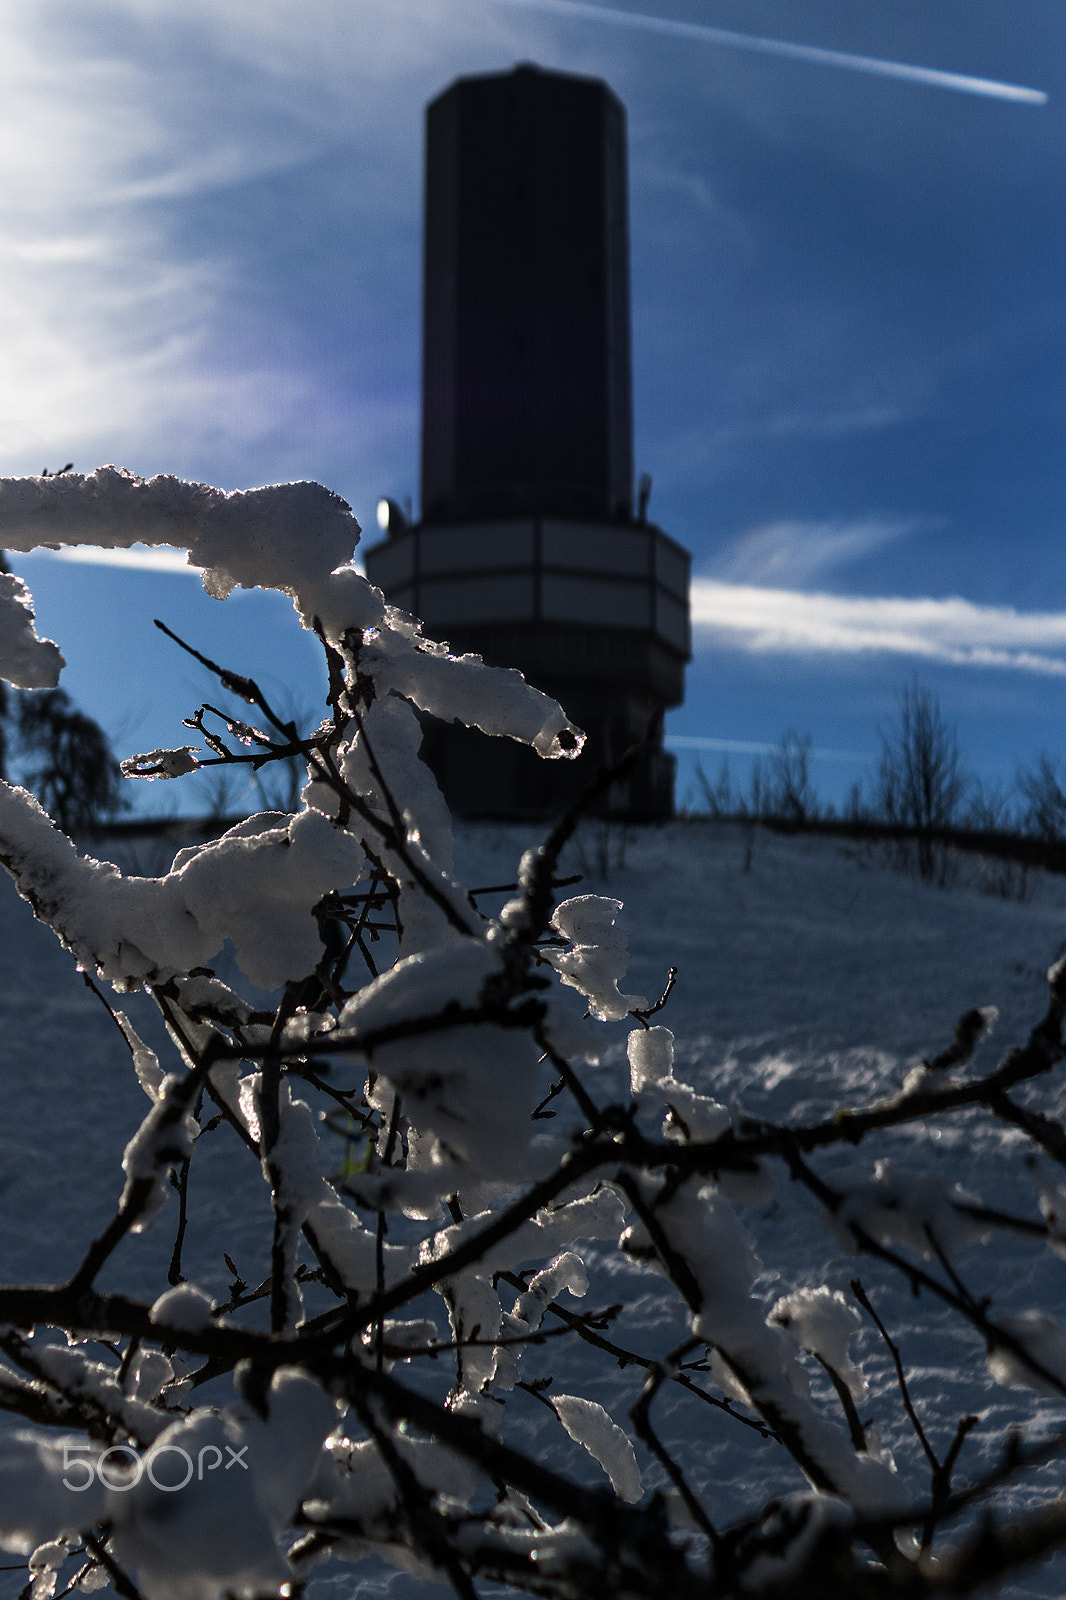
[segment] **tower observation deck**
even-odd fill
[[[633,508],[625,111],[603,82],[521,65],[511,73],[460,79],[430,105],[427,112],[423,361],[421,523],[390,525],[388,541],[366,551],[367,572],[391,602],[422,617],[428,633],[496,664],[514,666],[560,702],[589,738],[579,760],[547,763],[517,744],[460,728],[427,724],[425,753],[452,807],[460,813],[539,817],[560,810],[604,765],[657,726],[638,763],[604,803],[613,813],[641,817],[668,816],[673,806],[673,759],[661,747],[661,712],[682,700],[684,665],[689,656],[688,553]]]

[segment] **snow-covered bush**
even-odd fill
[[[296,813],[262,812],[216,840],[180,851],[166,875],[139,878],[79,854],[26,791],[0,786],[0,857],[20,891],[96,984],[150,994],[166,1023],[167,1061],[116,1008],[117,1038],[146,1097],[142,1124],[116,1157],[116,1211],[62,1282],[42,1251],[38,1284],[0,1286],[0,1406],[17,1421],[0,1429],[0,1547],[26,1557],[33,1600],[69,1583],[161,1600],[293,1594],[328,1557],[355,1564],[379,1557],[473,1597],[484,1579],[559,1598],[965,1594],[1066,1540],[1057,1483],[1009,1525],[995,1519],[995,1494],[1022,1470],[1057,1458],[1064,1435],[1006,1438],[996,1467],[966,1476],[959,1459],[980,1419],[964,1416],[949,1440],[930,1439],[892,1331],[891,1278],[954,1322],[956,1357],[989,1392],[1021,1386],[1066,1399],[1066,1332],[1041,1310],[992,1305],[960,1275],[956,1254],[1012,1227],[1066,1251],[1066,1185],[1047,1176],[1047,1163],[1066,1164],[1066,1132],[1033,1098],[1063,1054],[1066,966],[1051,969],[1049,1011],[1026,1042],[981,1076],[969,1064],[991,1016],[968,1012],[950,1044],[887,1098],[809,1120],[755,1121],[722,1105],[681,1071],[662,1006],[625,990],[626,945],[618,901],[580,893],[558,902],[554,873],[575,812],[524,854],[497,915],[455,877],[449,816],[419,753],[419,713],[460,720],[565,760],[582,742],[558,706],[519,678],[432,643],[349,565],[359,530],[345,503],[310,483],[238,494],[103,469],[92,476],[0,481],[0,545],[166,543],[185,547],[215,597],[256,584],[288,593],[329,663],[329,715],[317,729],[297,729],[233,666],[204,661],[250,718],[191,716],[199,742],[132,757],[128,776],[172,780],[205,767],[305,761],[308,778]],[[1013,1216],[869,1146],[892,1130],[975,1112],[1003,1120],[1044,1157],[1033,1217]],[[839,1252],[873,1258],[877,1292],[854,1279],[850,1295],[803,1277],[766,1304],[743,1209],[814,1202]],[[261,1174],[265,1234],[258,1286],[218,1239],[187,1245],[189,1187],[220,1155]],[[699,1427],[677,1440],[663,1421],[672,1395],[733,1436],[736,1461],[772,1446],[783,1489],[723,1518]],[[0,671],[24,687],[52,687],[62,658],[36,635],[25,589],[0,593]],[[597,1299],[616,1267],[638,1274],[661,1307],[659,1348],[627,1343],[626,1306]],[[883,1439],[886,1405],[909,1416],[922,1447],[923,1471],[897,1467]],[[636,1374],[633,1405],[610,1414],[595,1374],[623,1368]],[[149,1294],[133,1288],[155,1241],[161,1276]],[[878,1335],[859,1361],[852,1343],[862,1325]]]

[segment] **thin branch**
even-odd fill
[[[155,1190],[159,1177],[153,1176],[131,1179],[117,1213],[105,1230],[93,1243],[69,1283],[72,1292],[82,1292],[90,1287],[103,1266],[143,1213]],[[177,1128],[189,1112],[216,1057],[212,1051],[213,1039],[208,1042],[201,1060],[180,1083],[171,1083],[164,1110],[157,1125],[157,1141],[166,1130]]]
[[[857,1301],[873,1322],[887,1349],[894,1365],[898,1386],[905,1411],[931,1468],[934,1479],[942,1470],[941,1464],[928,1438],[912,1400],[900,1351],[866,1293],[860,1279],[855,1278],[850,1281],[850,1288]]]
[[[668,970],[667,982],[660,998],[652,1006],[642,1009],[633,1009],[629,1014],[647,1026],[649,1019],[664,1009],[668,1002],[675,986],[679,969],[675,966],[671,966]]]
[[[82,1535],[85,1547],[107,1571],[116,1592],[126,1600],[141,1600],[140,1592],[130,1578],[117,1563],[107,1548],[103,1539],[98,1539],[89,1532]]]
[[[683,1472],[663,1443],[651,1423],[650,1416],[651,1405],[667,1375],[664,1369],[657,1365],[648,1374],[640,1395],[629,1411],[638,1435],[663,1467],[696,1524],[707,1537],[720,1559],[725,1555],[725,1546],[721,1536],[689,1484]]]
[[[181,1164],[176,1175],[171,1171],[171,1181],[178,1193],[179,1212],[174,1244],[168,1272],[168,1281],[173,1287],[184,1281],[182,1270],[182,1252],[188,1221],[188,1187],[191,1164],[191,1158],[186,1158]]]

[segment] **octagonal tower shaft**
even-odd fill
[[[510,74],[461,79],[430,104],[427,115],[422,463],[422,515],[425,522],[456,522],[532,512],[563,517],[628,519],[632,509],[632,434],[625,111],[605,83],[522,65]]]

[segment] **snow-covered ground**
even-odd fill
[[[1046,970],[1066,947],[1066,879],[1030,879],[1025,900],[989,892],[1019,885],[1004,868],[963,860],[952,888],[932,888],[892,868],[877,850],[841,841],[747,833],[737,825],[698,822],[622,832],[588,825],[564,860],[564,870],[585,872],[584,888],[621,899],[632,959],[626,987],[657,998],[672,964],[680,969],[676,988],[661,1018],[677,1036],[678,1073],[706,1094],[760,1116],[801,1121],[893,1092],[913,1065],[945,1048],[960,1014],[975,1006],[997,1006],[1000,1018],[970,1070],[988,1069],[1004,1049],[1023,1040],[1046,1008]],[[0,1123],[0,1281],[59,1281],[112,1214],[121,1189],[120,1152],[144,1116],[146,1103],[113,1020],[5,879],[0,880],[0,1022],[3,1119]],[[825,1284],[842,1291],[859,1274],[902,1351],[917,1405],[935,1448],[944,1453],[960,1416],[976,1412],[980,1422],[961,1453],[960,1479],[994,1462],[1010,1426],[1037,1433],[1065,1420],[1066,1404],[990,1382],[977,1337],[957,1337],[950,1313],[911,1293],[884,1268],[838,1250],[821,1226],[811,1200],[782,1181],[774,1194],[754,1187],[742,1212],[763,1263],[756,1289],[767,1305],[795,1287]],[[988,1206],[1039,1218],[1022,1136],[973,1111],[939,1128],[911,1128],[819,1160],[823,1174],[878,1155],[965,1186]],[[665,1439],[676,1446],[715,1520],[725,1525],[772,1494],[802,1487],[787,1458],[741,1423],[676,1392],[657,1401],[656,1420]],[[250,1283],[265,1275],[268,1208],[259,1171],[222,1129],[200,1166],[190,1199],[189,1260],[202,1287],[224,1296],[230,1279],[221,1252],[228,1251]],[[992,1246],[961,1253],[958,1270],[999,1314],[1032,1309],[1066,1315],[1066,1263],[1012,1234]],[[663,1354],[686,1337],[686,1324],[663,1315],[659,1280],[607,1250],[592,1249],[592,1286],[583,1306],[622,1304],[609,1337],[645,1355]],[[554,1390],[592,1397],[621,1419],[640,1391],[641,1372],[555,1340],[526,1352],[523,1377],[554,1376]],[[928,1486],[883,1346],[868,1324],[852,1346],[872,1379],[861,1415],[873,1418],[917,1491]],[[459,874],[469,885],[510,883],[529,830],[482,825],[459,830]],[[352,1569],[334,1564],[315,1577],[310,1593],[410,1600],[438,1592],[427,1581],[380,1566]],[[600,1470],[534,1398],[517,1394],[514,1409],[548,1462],[591,1481]],[[100,1286],[157,1293],[171,1232],[164,1228],[127,1241]],[[624,1096],[626,1023],[620,1023],[605,1061],[587,1073],[588,1088],[601,1101]],[[1063,1569],[1030,1571],[1000,1594],[1052,1596],[1062,1591]],[[1013,1505],[1062,1478],[1053,1462],[1010,1491]],[[161,1037],[146,1008],[133,996],[126,1008],[155,1043]],[[1066,1113],[1066,1087],[1042,1086],[1042,1108]],[[148,844],[139,870],[162,871]],[[16,1593],[22,1580],[8,1572],[1,1593]],[[648,1488],[663,1480],[644,1459]]]

